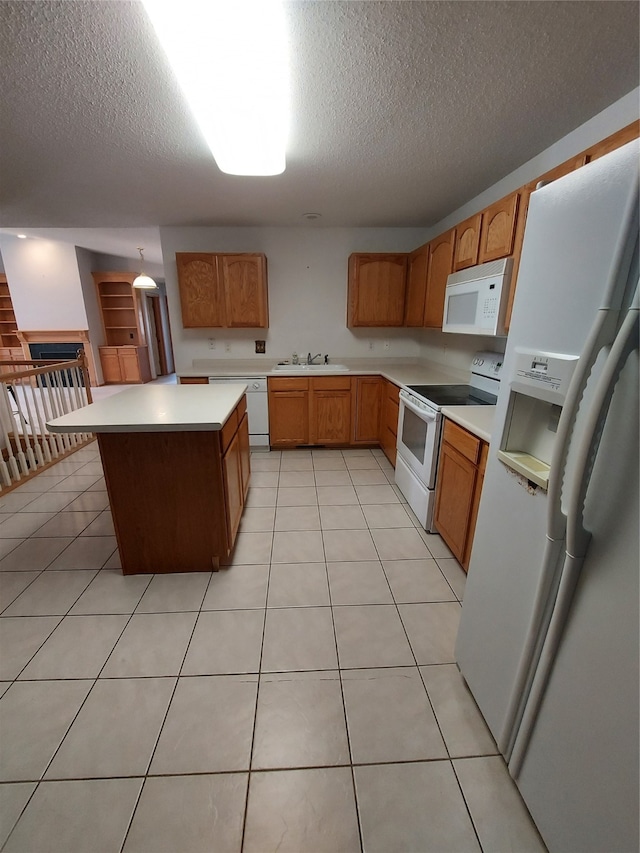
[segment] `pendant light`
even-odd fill
[[[140,289],[155,289],[158,287],[152,278],[145,274],[143,269],[144,265],[143,248],[137,247],[140,254],[141,266],[140,274],[133,280],[133,287]]]

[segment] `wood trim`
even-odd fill
[[[94,355],[90,343],[88,330],[18,330],[16,334],[21,342],[25,360],[32,360],[29,348],[29,343],[55,343],[78,342],[85,344],[84,348],[87,358],[87,363],[91,384],[95,386],[99,385],[97,379]]]

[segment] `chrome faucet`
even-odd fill
[[[316,358],[322,357],[322,356],[321,352],[313,356],[312,357],[310,352],[309,351],[307,358],[307,364],[311,366],[314,362]]]

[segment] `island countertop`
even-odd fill
[[[53,432],[81,432],[104,433],[210,431],[220,431],[247,389],[246,384],[240,382],[226,385],[144,385],[131,388],[47,422],[47,427]]]

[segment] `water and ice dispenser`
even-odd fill
[[[547,491],[550,467],[559,419],[572,375],[578,360],[576,356],[516,348],[512,375],[508,378],[510,393],[507,415],[497,457],[507,466],[543,489]]]

